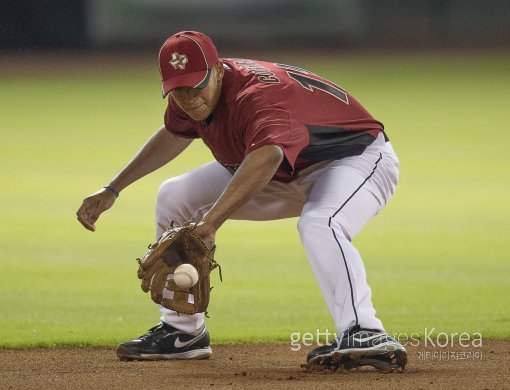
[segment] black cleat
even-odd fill
[[[392,372],[396,370],[403,371],[407,363],[407,353],[405,349],[398,341],[386,334],[376,330],[362,329],[357,325],[340,335],[333,343],[313,349],[307,354],[307,368],[311,370],[327,368],[335,370],[341,367],[349,370],[365,366],[370,366],[382,372]]]
[[[184,359],[207,359],[212,355],[212,351],[210,347],[210,338],[204,324],[200,329],[192,333],[186,333],[175,328],[165,323],[161,322],[137,339],[119,344],[116,350],[117,357],[122,360],[161,360]]]

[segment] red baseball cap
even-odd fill
[[[183,31],[170,36],[164,43],[161,48],[159,54],[159,63],[162,82],[162,93],[164,98],[171,90],[180,87],[203,88],[207,85],[211,72],[211,68],[218,62],[219,58],[216,48],[209,37],[199,32],[189,31]]]

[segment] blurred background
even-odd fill
[[[481,332],[484,338],[510,338],[510,265],[508,237],[510,230],[510,133],[506,116],[510,103],[510,1],[504,0],[79,0],[0,0],[0,273],[0,348],[63,345],[113,345],[137,336],[156,323],[160,313],[140,289],[135,258],[141,257],[154,238],[154,202],[160,182],[212,160],[210,152],[199,140],[174,161],[124,190],[113,208],[98,221],[96,233],[87,232],[74,216],[84,197],[108,183],[162,123],[166,100],[162,100],[157,58],[160,45],[170,35],[181,30],[200,30],[213,38],[221,55],[284,62],[316,72],[350,91],[384,125],[401,162],[400,183],[394,198],[354,241],[365,262],[375,305],[388,331],[424,334],[424,328],[445,332]],[[215,342],[287,342],[291,333],[334,328],[299,241],[295,219],[262,223],[228,221],[217,236],[217,257],[223,268],[223,283],[214,275],[208,326]]]
[[[299,49],[308,48],[332,50],[370,48],[394,48],[403,49],[470,47],[508,47],[510,35],[510,2],[505,0],[309,0],[121,0],[1,0],[0,5],[0,50],[130,48],[157,49],[166,35],[181,30],[197,29],[211,36],[222,49]]]

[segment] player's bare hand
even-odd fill
[[[76,214],[79,222],[87,229],[91,231],[96,231],[95,223],[102,213],[112,207],[116,199],[115,194],[106,189],[102,189],[85,198],[81,206]]]
[[[216,230],[213,225],[207,222],[203,221],[201,221],[201,222],[197,224],[193,231],[195,233],[201,237],[210,249],[213,248],[215,241],[215,236]]]

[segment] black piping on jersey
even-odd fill
[[[336,235],[334,230],[331,226],[332,219],[338,214],[353,197],[363,186],[372,176],[375,172],[377,168],[379,163],[382,159],[382,155],[380,152],[380,156],[374,164],[374,168],[370,174],[339,208],[335,212],[329,219],[328,226],[331,230],[339,248],[342,256],[348,278],[350,288],[351,296],[351,301],[356,321],[356,325],[358,325],[358,317],[355,305],[354,298],[353,288],[349,270],[343,249]]]
[[[368,145],[375,141],[375,137],[364,131],[350,131],[341,127],[306,125],[309,133],[310,140],[308,146],[300,152],[299,157],[312,161],[337,160],[343,158],[362,154]]]

